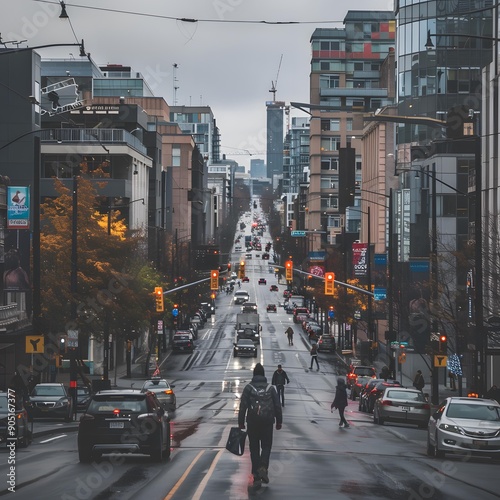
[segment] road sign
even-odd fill
[[[26,348],[25,352],[28,354],[39,353],[44,353],[44,337],[42,336],[37,336],[31,335],[33,336],[26,336]]]
[[[294,237],[305,237],[306,235],[306,231],[296,230],[292,230],[291,232],[291,236]]]
[[[448,357],[444,355],[434,355],[434,367],[446,367],[447,365],[447,361]]]
[[[329,318],[332,319],[334,318],[335,314],[333,310],[330,310],[328,313]]]

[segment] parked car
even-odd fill
[[[274,284],[270,286],[270,291],[274,291],[278,292],[279,290],[278,286]]]
[[[233,351],[234,357],[243,356],[250,356],[257,357],[257,348],[253,341],[249,339],[239,339],[236,344],[235,342]]]
[[[78,450],[80,462],[90,462],[105,453],[134,453],[149,454],[154,461],[160,462],[170,455],[170,419],[155,394],[149,391],[145,392],[130,389],[101,391],[93,395],[85,413],[81,416],[78,433]]]
[[[190,331],[176,331],[173,336],[172,343],[172,352],[194,352],[194,339]]]
[[[72,399],[69,395],[64,385],[60,383],[42,383],[35,385],[31,393],[26,407],[30,419],[34,420],[40,418],[61,418],[68,422],[72,421],[73,407]]]
[[[277,312],[277,309],[276,304],[268,304],[266,309],[268,313],[269,312]]]
[[[351,366],[349,371],[346,377],[347,386],[350,387],[354,384],[358,376],[369,376],[373,378],[377,378],[375,367],[359,365],[357,366]]]
[[[168,384],[168,381],[159,377],[155,377],[145,381],[141,389],[142,393],[148,391],[155,393],[160,403],[165,410],[170,411],[176,411],[176,396],[173,390],[176,386]]]
[[[27,447],[31,441],[31,437],[30,426],[28,417],[28,413],[23,404],[22,398],[18,397],[14,393],[0,392],[0,444],[7,442],[7,438],[14,437],[10,431],[9,426],[13,424],[15,427],[15,435],[17,438],[17,444],[21,447]],[[10,414],[15,416],[12,422],[9,418]]]
[[[500,458],[500,404],[495,400],[480,398],[456,397],[450,397],[445,399],[436,412],[432,414],[428,424],[427,455],[434,457],[442,457],[447,453],[465,452],[465,454],[486,455],[496,459]]]
[[[411,388],[395,387],[391,387],[385,389],[381,396],[375,400],[373,414],[374,423],[382,425],[385,422],[392,422],[414,424],[421,428],[426,428],[429,421],[431,408],[429,403],[421,391]]]
[[[369,391],[363,394],[364,410],[369,413],[373,412],[376,400],[381,397],[385,389],[391,387],[401,387],[401,385],[398,381],[392,380],[380,380],[375,384],[373,385]]]
[[[324,334],[319,337],[319,338],[317,342],[318,346],[318,351],[321,352],[335,352],[336,347],[335,340],[333,336],[328,334]]]
[[[267,284],[267,280],[264,278],[259,278],[258,283],[260,286],[261,284],[265,285]]]
[[[369,381],[374,380],[371,376],[363,376],[361,375],[356,378],[356,380],[351,386],[350,399],[354,401],[356,400],[356,398],[360,396],[364,388]]]
[[[304,307],[295,307],[293,311],[293,322],[302,324],[301,323],[309,318],[309,309]]]
[[[77,410],[79,413],[84,412],[90,400],[91,394],[89,387],[85,386],[77,386]]]

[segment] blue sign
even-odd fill
[[[7,189],[7,227],[10,229],[29,229],[30,225],[30,211],[29,188],[24,186],[9,186]]]
[[[332,319],[334,318],[335,314],[333,310],[330,310],[328,313],[329,318]]]
[[[386,288],[374,288],[374,300],[376,301],[381,300],[385,300],[387,297],[387,292]]]
[[[179,313],[178,309],[177,308],[173,308],[175,309],[172,309],[172,315],[173,317],[177,317]]]
[[[306,232],[305,231],[297,230],[292,230],[291,232],[291,236],[294,237],[304,237],[306,236]]]

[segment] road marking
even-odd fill
[[[188,467],[184,473],[177,482],[164,499],[164,500],[168,500],[172,499],[175,494],[180,487],[183,483],[198,460],[204,454],[205,450],[201,450]]]
[[[46,440],[40,441],[41,444],[44,444],[53,441],[57,439],[60,439],[68,436],[65,434],[64,434],[50,438]]]
[[[199,500],[201,497],[213,473],[218,462],[221,457],[224,450],[219,450],[214,458],[211,465],[204,478],[200,484],[192,498],[192,500]]]

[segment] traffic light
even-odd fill
[[[161,287],[155,287],[155,296],[156,312],[163,312],[164,310],[164,303],[163,288]]]
[[[332,272],[327,272],[325,275],[325,295],[334,295],[334,288],[335,274]]]
[[[240,263],[239,272],[239,278],[241,279],[245,278],[245,261],[241,261]]]
[[[443,334],[442,333],[439,337],[439,352],[443,354],[446,354],[447,352],[447,336]]]
[[[213,270],[211,271],[210,282],[210,286],[211,290],[218,290],[219,286],[219,271],[217,270]]]
[[[285,262],[285,272],[286,280],[288,281],[292,281],[293,279],[293,261],[289,260]]]

